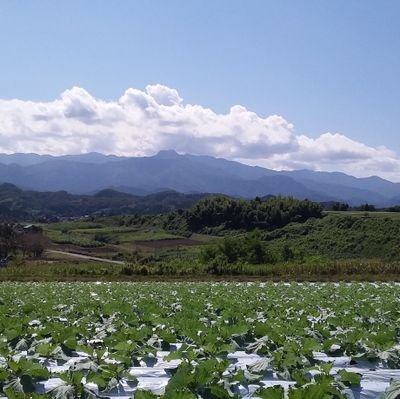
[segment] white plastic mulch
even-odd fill
[[[131,398],[137,389],[149,390],[156,394],[163,394],[170,377],[170,371],[180,364],[180,360],[167,361],[163,359],[170,353],[166,351],[159,351],[151,365],[141,362],[141,367],[133,367],[129,369],[130,373],[137,377],[138,383],[130,383],[122,382],[110,392],[104,393],[98,392],[96,384],[87,384],[87,387],[96,392],[99,396],[114,399]],[[375,368],[370,364],[359,366],[350,365],[350,357],[343,356],[339,357],[330,357],[323,353],[315,352],[315,358],[324,362],[333,362],[331,373],[335,374],[342,369],[362,375],[361,386],[348,391],[349,398],[360,399],[375,399],[385,392],[392,379],[400,379],[400,370],[394,369]],[[87,355],[83,353],[77,353],[71,359],[65,362],[43,359],[42,364],[52,372],[63,372],[80,363],[87,362]],[[233,365],[244,369],[262,359],[259,355],[246,353],[241,350],[228,355]],[[60,378],[52,378],[47,381],[36,383],[37,393],[45,393],[64,383]],[[287,389],[296,382],[279,379],[274,373],[270,377],[262,380],[265,387],[279,385]],[[245,386],[240,384],[237,393],[244,398],[257,398],[254,394],[260,385],[250,384]]]

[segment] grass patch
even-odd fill
[[[302,263],[295,262],[261,265],[255,265],[239,263],[216,267],[202,264],[198,262],[190,262],[185,259],[179,260],[175,259],[156,263],[140,264],[135,263],[120,265],[95,262],[66,261],[48,262],[41,261],[31,262],[16,261],[9,267],[0,269],[0,281],[26,281],[30,279],[37,281],[52,281],[83,280],[87,281],[108,280],[128,281],[137,279],[144,280],[164,279],[164,277],[170,279],[175,277],[190,280],[225,279],[242,279],[251,278],[257,280],[318,281],[339,281],[364,280],[371,281],[375,280],[384,281],[392,280],[396,281],[400,280],[400,262],[391,262],[385,263],[379,260],[338,260],[334,261],[312,260]]]

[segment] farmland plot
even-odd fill
[[[386,393],[386,398],[396,398],[400,393],[400,347],[399,343],[400,285],[385,283],[378,284],[364,283],[335,284],[327,283],[259,283],[27,283],[2,283],[0,289],[0,396],[15,398],[159,398],[291,398],[377,398]]]

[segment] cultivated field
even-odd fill
[[[199,235],[195,235],[189,239],[176,234],[172,234],[157,226],[147,225],[136,225],[132,227],[120,226],[114,222],[112,218],[99,218],[98,222],[83,221],[67,222],[47,224],[43,225],[45,229],[47,237],[51,240],[51,248],[63,251],[98,256],[105,258],[123,260],[127,260],[134,250],[145,257],[156,253],[158,257],[166,257],[178,251],[182,253],[195,251],[206,243],[212,242],[214,238],[209,236]]]
[[[391,283],[80,283],[2,283],[0,287],[0,390],[10,398],[93,398],[97,397],[189,399],[202,398],[287,398],[291,399],[350,398],[377,398],[390,388],[394,393],[385,398],[396,398],[400,392],[390,380],[400,378],[399,316],[400,285]]]

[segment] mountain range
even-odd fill
[[[184,193],[221,193],[237,197],[250,198],[269,195],[291,195],[300,199],[305,198],[320,202],[335,201],[345,202],[355,206],[366,202],[379,206],[396,205],[400,203],[400,183],[394,183],[376,176],[364,178],[358,178],[338,172],[318,172],[309,170],[277,171],[255,166],[249,166],[238,162],[206,156],[182,155],[168,149],[150,157],[123,157],[93,153],[74,155],[58,156],[31,154],[0,154],[0,183],[11,183],[26,190],[45,191],[66,191],[73,194],[93,194],[106,188],[137,195],[144,195],[169,190]]]
[[[10,183],[1,183],[0,188],[0,221],[56,220],[60,217],[66,217],[99,216],[137,214],[157,214],[189,208],[201,199],[207,196],[207,194],[185,194],[172,191],[165,191],[142,196],[119,192],[111,189],[102,190],[93,195],[71,194],[65,191],[45,192],[23,190]]]

